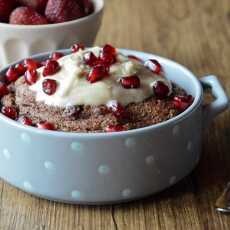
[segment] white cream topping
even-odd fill
[[[110,67],[110,76],[94,83],[90,83],[83,74],[89,67],[84,64],[83,59],[85,54],[91,51],[98,57],[102,48],[96,47],[87,49],[78,51],[78,52],[65,56],[58,60],[61,67],[60,71],[53,75],[44,77],[42,75],[44,66],[37,70],[39,77],[38,81],[34,84],[30,86],[30,89],[36,93],[36,101],[42,101],[48,105],[63,107],[71,105],[96,105],[107,104],[110,100],[115,100],[125,106],[130,103],[135,103],[143,101],[153,95],[153,86],[158,81],[163,81],[170,89],[169,95],[172,91],[172,86],[170,82],[162,76],[154,74],[142,64],[134,60],[131,60],[127,57],[121,54],[117,54],[117,62]],[[121,77],[133,75],[133,74],[137,74],[140,79],[141,84],[140,88],[134,89],[127,89],[123,88],[119,81]],[[58,85],[56,92],[50,96],[44,93],[42,87],[42,82],[46,79],[53,79],[57,81]]]

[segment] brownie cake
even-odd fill
[[[121,54],[114,48],[110,45],[106,45],[102,48],[97,47],[86,49],[82,44],[76,44],[72,50],[72,54],[64,56],[60,53],[54,53],[50,58],[43,63],[30,59],[25,60],[24,63],[10,68],[6,73],[6,82],[0,82],[1,110],[2,113],[12,119],[17,120],[23,124],[45,129],[72,132],[111,132],[122,131],[139,128],[159,123],[167,120],[179,114],[189,107],[193,101],[193,97],[177,86],[166,79],[163,75],[163,70],[159,62],[155,60],[149,60],[144,63],[136,57],[132,56],[127,57]]]

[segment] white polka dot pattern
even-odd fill
[[[147,165],[151,165],[154,164],[155,160],[153,155],[150,155],[146,157],[145,160],[145,161]]]
[[[21,133],[20,137],[23,142],[28,144],[32,141],[31,140],[30,136],[26,133]]]
[[[32,190],[32,186],[30,182],[28,181],[24,181],[23,185],[26,190],[31,191]]]
[[[76,190],[74,190],[71,192],[71,197],[74,199],[78,199],[76,200],[80,199],[81,195],[80,191]]]
[[[134,138],[127,138],[125,141],[125,146],[128,148],[134,148],[136,146],[136,142]]]
[[[175,177],[177,176],[172,176],[169,180],[169,184],[171,185],[175,184],[177,178]]]
[[[5,159],[9,160],[11,158],[11,154],[8,149],[4,148],[6,149],[3,149],[3,154],[5,158]]]
[[[129,197],[131,194],[131,189],[127,188],[122,191],[122,196],[125,198]]]
[[[50,171],[50,172],[55,170],[55,168],[54,163],[53,163],[49,161],[45,161],[44,163],[44,167],[49,171]]]
[[[105,165],[100,165],[98,168],[98,173],[102,175],[105,175],[110,173],[110,169],[109,166]]]
[[[78,142],[74,142],[72,143],[71,144],[71,149],[76,152],[78,152],[82,150],[83,148],[82,144]]]
[[[172,131],[173,135],[176,136],[178,135],[180,131],[180,127],[178,125],[174,126],[174,127]]]

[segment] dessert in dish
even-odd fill
[[[90,14],[94,12],[94,3],[90,0],[0,0],[0,22],[12,24],[25,25],[37,25],[57,23],[65,22],[81,18]]]
[[[107,44],[103,47],[86,48],[81,44],[75,44],[72,48],[72,53],[65,56],[61,53],[56,52],[52,54],[50,58],[40,63],[32,59],[26,59],[23,63],[10,67],[6,73],[5,77],[6,81],[0,84],[0,93],[2,105],[1,112],[12,119],[17,120],[23,124],[45,129],[72,132],[114,132],[140,128],[159,123],[167,120],[176,116],[188,108],[193,103],[193,97],[189,95],[181,88],[166,78],[163,67],[157,60],[150,59],[145,62],[134,56],[125,56],[112,46]]]

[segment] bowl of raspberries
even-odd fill
[[[104,0],[0,0],[0,68],[12,62],[14,62],[37,53],[46,52],[68,47],[72,44],[82,42],[88,46],[92,45],[96,36],[101,23],[101,21],[104,5]]]

